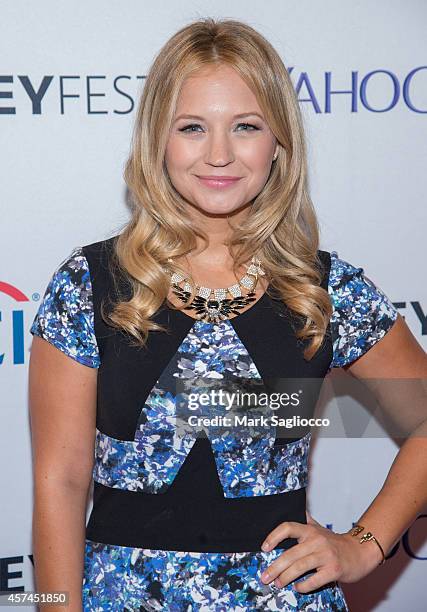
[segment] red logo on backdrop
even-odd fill
[[[24,364],[24,311],[21,309],[12,309],[10,314],[12,329],[12,346],[13,364]],[[20,303],[30,301],[28,297],[18,288],[6,282],[0,281],[0,294],[4,294],[10,298],[15,302]],[[10,322],[4,319],[4,313],[0,310],[0,322],[8,324]],[[0,353],[0,366],[4,361],[5,353]],[[39,294],[33,296],[34,299],[39,299]]]

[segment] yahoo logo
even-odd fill
[[[25,363],[24,340],[24,310],[19,308],[13,310],[5,315],[4,311],[0,311],[0,324],[11,324],[12,334],[12,359],[14,365]],[[16,303],[20,304],[30,302],[29,298],[20,290],[16,287],[6,282],[0,281],[0,293],[10,298]],[[5,353],[0,353],[0,365],[4,364]],[[33,301],[40,300],[40,295],[36,292],[32,297]]]
[[[411,111],[423,114],[427,113],[427,108],[417,108],[413,101],[414,89],[421,86],[419,78],[415,78],[423,71],[427,71],[427,66],[420,66],[410,71],[404,78],[401,84],[398,76],[390,70],[382,69],[373,70],[362,77],[358,71],[352,71],[350,79],[347,79],[347,88],[337,89],[330,71],[324,73],[324,85],[321,94],[324,100],[323,112],[316,92],[307,73],[303,72],[299,75],[295,87],[298,95],[303,85],[308,93],[309,98],[299,98],[299,102],[307,102],[311,103],[316,113],[331,113],[331,104],[332,96],[338,95],[345,96],[350,96],[351,106],[351,113],[359,113],[359,98],[362,107],[371,112],[381,113],[390,111],[398,104],[399,100]],[[376,108],[369,101],[369,95],[371,91],[385,93],[385,104]],[[340,76],[335,82],[345,83],[346,79]]]
[[[300,72],[296,78],[295,89],[301,103],[309,103],[316,113],[332,113],[332,101],[346,96],[350,113],[356,113],[363,109],[371,112],[382,113],[391,111],[399,102],[414,113],[427,114],[427,109],[416,105],[414,101],[425,98],[427,70],[427,66],[417,66],[401,77],[386,69],[376,69],[362,75],[356,70],[348,74],[334,74],[330,71],[325,71],[320,86],[314,83],[307,72]],[[13,75],[0,75],[0,115],[15,115],[18,109],[12,102],[8,104],[1,100],[11,100],[15,97],[17,88],[23,90],[30,103],[25,109],[30,108],[31,115],[42,115],[45,98],[59,102],[60,115],[63,115],[76,105],[75,100],[83,100],[84,106],[80,103],[80,110],[89,115],[96,114],[128,114],[133,111],[135,104],[136,92],[129,93],[127,85],[133,81],[144,80],[146,76],[116,75],[109,84],[107,75],[45,75],[34,84],[29,75],[17,75],[15,83]],[[371,100],[374,94],[377,99],[379,91],[385,100],[376,106]],[[115,97],[127,104],[118,110],[115,105]],[[96,98],[105,98],[104,107],[98,102],[98,108],[94,108]],[[289,74],[293,73],[295,67],[288,67]],[[304,97],[299,97],[302,89]]]

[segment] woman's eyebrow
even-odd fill
[[[181,114],[175,118],[175,121],[178,121],[180,119],[195,119],[203,121],[205,119],[202,117],[197,115],[187,114]],[[258,116],[261,120],[265,120],[264,119],[258,112],[248,112],[244,113],[238,114],[233,117],[233,119],[242,118],[249,116]]]

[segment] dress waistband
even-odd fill
[[[306,523],[306,489],[302,488],[284,493],[264,496],[229,498],[218,496],[201,498],[195,489],[193,495],[183,495],[179,488],[175,491],[173,485],[167,494],[148,494],[112,488],[94,482],[94,503],[85,536],[90,540],[124,546],[162,550],[201,552],[256,552],[261,550],[261,545],[268,534],[283,521],[293,521]],[[296,544],[297,539],[287,538],[278,543],[277,547],[287,549]]]

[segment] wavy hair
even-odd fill
[[[332,311],[329,293],[320,286],[323,273],[322,264],[318,255],[319,239],[318,221],[307,188],[307,158],[303,122],[296,93],[286,67],[273,47],[261,34],[245,23],[234,20],[218,20],[208,17],[192,22],[175,33],[162,48],[151,65],[139,102],[129,155],[124,168],[124,179],[131,195],[132,215],[114,242],[114,262],[125,276],[131,289],[130,300],[120,296],[109,313],[102,310],[104,321],[130,335],[132,343],[142,346],[146,343],[149,331],[169,331],[164,327],[150,319],[166,300],[170,307],[181,310],[192,300],[194,286],[189,301],[177,307],[169,301],[170,279],[165,266],[174,271],[186,272],[177,264],[168,264],[166,259],[186,255],[196,247],[196,235],[208,243],[208,238],[201,228],[196,226],[186,211],[186,202],[173,186],[168,175],[164,160],[169,131],[173,121],[179,93],[185,79],[201,68],[218,65],[230,65],[252,90],[279,145],[279,153],[264,187],[251,204],[251,214],[242,222],[234,227],[228,246],[234,261],[233,272],[256,253],[262,264],[272,289],[287,306],[300,324],[295,329],[296,336],[306,345],[302,354],[306,360],[311,359],[322,345]]]

